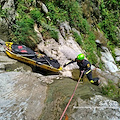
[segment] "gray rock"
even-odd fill
[[[5,65],[0,63],[0,70],[5,70]]]
[[[13,23],[13,22],[15,19],[15,5],[14,0],[5,0],[3,3],[5,4],[2,4],[1,8],[3,9],[1,10],[6,10],[7,12],[7,17],[6,15],[7,19],[3,18],[0,18],[0,38],[4,40],[5,41],[9,40],[8,39],[8,29],[10,33],[10,28]]]
[[[120,56],[120,48],[115,48],[115,54],[116,56]]]
[[[6,43],[1,39],[0,40],[0,44],[3,45]]]
[[[43,2],[42,4],[42,8],[45,13],[48,13],[48,10],[45,4]]]
[[[107,47],[102,46],[101,48],[102,48],[104,52],[101,52],[102,57],[101,58],[101,59],[104,63],[107,70],[111,72],[115,72],[120,70],[118,69],[116,64],[115,63],[114,59],[111,54]]]
[[[71,27],[70,27],[68,22],[66,20],[65,22],[60,24],[60,31],[63,37],[65,38],[66,36],[66,34],[70,34]]]
[[[120,48],[115,48],[116,61],[119,62],[120,62]]]
[[[29,119],[27,120],[34,119],[38,119],[40,114],[41,114],[42,110],[44,107],[44,101],[46,97],[46,93],[47,87],[46,85],[41,85],[41,83],[36,76],[36,74],[30,72],[26,73],[16,72],[8,72],[6,73],[0,73],[0,96],[1,94],[0,101],[0,120],[17,119],[17,120],[22,119]]]
[[[118,57],[117,57],[114,59],[118,62],[120,62],[120,56]]]
[[[86,101],[79,98],[78,101],[78,106],[76,106],[72,107],[76,110],[76,112],[72,114],[72,116],[74,119],[75,120],[114,120],[112,119],[119,120],[120,118],[120,106],[118,102],[113,100],[111,100],[107,98],[100,95],[95,95],[95,96],[90,98],[90,100],[86,100]]]

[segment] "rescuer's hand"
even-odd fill
[[[63,67],[66,67],[67,65],[68,64],[64,64]]]

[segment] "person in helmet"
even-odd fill
[[[83,58],[85,58],[84,53],[83,55],[82,53],[78,55],[76,59],[75,57],[75,60],[73,60],[63,65],[63,67],[65,67],[70,64],[76,62],[77,62],[78,67],[79,65],[80,72],[80,76],[83,71],[83,74],[81,78],[82,80],[84,76],[86,73],[86,75],[88,79],[92,84],[99,85],[99,78],[92,78],[92,74],[91,65],[89,61],[85,59]]]

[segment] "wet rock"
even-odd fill
[[[52,75],[49,76],[41,76],[37,77],[39,78],[39,82],[40,81],[43,83],[49,84],[53,83],[55,79],[61,79],[59,78],[63,76],[57,75],[50,76]]]
[[[95,96],[90,98],[90,100],[82,101],[84,100],[78,99],[78,106],[74,106],[73,108],[78,111],[76,111],[76,112],[72,114],[72,116],[74,119],[75,120],[91,120],[89,119],[94,120],[114,120],[112,119],[119,120],[120,118],[120,106],[118,102],[113,100],[111,100],[107,98],[100,95],[95,95]]]
[[[120,72],[113,73],[102,71],[101,70],[97,68],[96,71],[99,77],[102,78],[102,82],[106,84],[108,83],[108,80],[112,80],[114,82],[112,83],[118,84],[120,80],[120,73],[119,75]]]
[[[44,101],[46,97],[46,93],[47,87],[46,85],[41,85],[41,83],[37,78],[35,74],[30,72],[25,73],[17,72],[8,72],[6,73],[0,73],[0,94],[0,118],[1,120],[16,119],[26,119],[24,120],[36,119],[34,120],[38,119],[40,114],[41,114],[42,110],[44,107]]]

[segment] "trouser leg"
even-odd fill
[[[92,70],[91,72],[87,74],[86,73],[87,77],[91,83],[95,85],[99,85],[99,78],[92,78]]]
[[[87,74],[86,75],[89,81],[93,84],[94,84],[94,81],[92,77],[92,71]]]
[[[92,75],[92,71],[87,74],[86,75],[89,81],[93,80]]]

